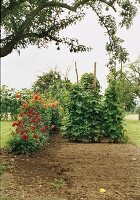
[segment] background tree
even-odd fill
[[[118,71],[117,74],[116,82],[116,86],[118,93],[119,99],[120,97],[120,102],[125,106],[125,110],[129,112],[134,110],[135,106],[140,102],[140,55],[137,60],[135,62],[131,63],[124,67],[123,73],[122,70]]]
[[[67,98],[69,91],[72,86],[72,84],[69,80],[68,77],[63,80],[62,79],[60,74],[61,73],[55,70],[51,70],[47,73],[43,73],[43,75],[38,76],[38,78],[35,83],[34,83],[32,87],[35,92],[38,92],[47,95],[48,97],[52,97],[60,101],[61,105],[64,106],[67,100]]]
[[[126,28],[129,28],[135,15],[136,15],[138,0],[118,0],[120,1],[112,0],[113,1],[105,0],[74,0],[70,1],[64,0],[49,0],[1,0],[1,25],[2,29],[1,46],[1,57],[6,56],[11,53],[13,49],[17,49],[19,52],[19,49],[27,47],[29,44],[34,45],[38,45],[38,47],[48,47],[49,42],[55,41],[59,51],[61,43],[65,44],[69,47],[71,52],[74,51],[74,52],[90,50],[90,48],[86,48],[84,45],[80,45],[76,39],[64,37],[60,37],[60,31],[77,22],[83,19],[86,14],[87,9],[92,9],[98,16],[100,25],[106,28],[106,31],[109,37],[109,41],[106,46],[107,52],[111,55],[109,63],[113,65],[116,59],[125,63],[127,54],[126,50],[121,46],[122,40],[116,36],[117,26],[115,17],[116,15],[113,16],[110,10],[116,12],[120,17],[120,22],[119,24],[121,27],[126,26]]]
[[[35,92],[44,93],[48,92],[49,91],[49,87],[54,84],[54,83],[62,80],[61,77],[60,73],[56,71],[51,70],[47,73],[43,73],[43,75],[38,76],[37,80],[35,82],[32,87]]]
[[[128,74],[128,79],[130,82],[133,88],[134,93],[136,97],[140,99],[140,55],[137,60],[134,62],[128,65],[126,69],[127,69],[126,73]]]
[[[140,105],[138,105],[135,110],[135,113],[139,115],[139,121],[140,119]]]

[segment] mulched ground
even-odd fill
[[[55,135],[47,146],[39,152],[29,157],[25,156],[16,156],[8,154],[4,149],[1,153],[2,161],[5,165],[6,170],[1,177],[1,195],[0,200],[140,200],[140,148],[130,144],[98,144],[76,143],[70,143],[59,135]],[[100,194],[99,190],[100,188],[104,188],[105,192]]]

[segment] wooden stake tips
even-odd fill
[[[77,82],[77,84],[79,80],[78,79],[78,74],[77,65],[75,61],[75,69]]]
[[[93,77],[94,75],[93,83],[93,87],[96,92],[96,62],[94,62],[94,72]]]

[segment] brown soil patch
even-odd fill
[[[47,146],[39,152],[29,157],[25,156],[17,156],[11,155],[4,151],[2,153],[2,162],[7,166],[5,171],[1,178],[1,196],[0,200],[140,200],[140,148],[130,144],[96,144],[74,143],[69,143],[59,135],[55,135]],[[107,191],[104,193],[100,193],[98,189],[103,188]]]

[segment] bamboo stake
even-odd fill
[[[96,62],[94,62],[94,74],[93,87],[96,92]]]
[[[75,61],[75,70],[76,74],[77,84],[79,81],[78,76],[77,63]]]

